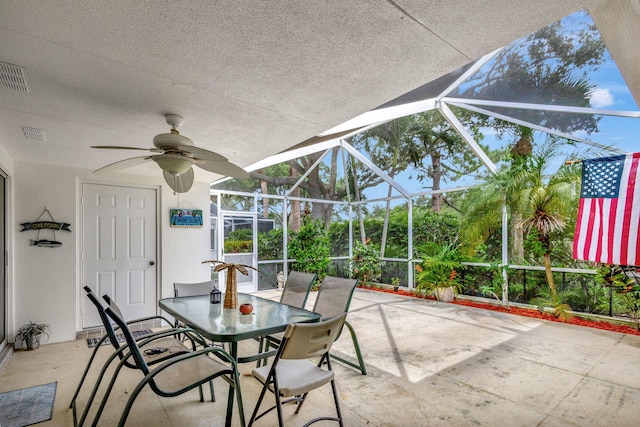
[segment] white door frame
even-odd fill
[[[253,248],[251,265],[257,269],[258,254],[257,241],[258,236],[257,219],[257,213],[255,212],[236,211],[222,210],[218,210],[217,232],[218,242],[218,248],[219,260],[224,261],[224,218],[229,216],[246,217],[250,217],[252,221],[252,230]],[[241,285],[238,285],[238,292],[253,292],[258,290],[258,272],[252,270],[253,284],[253,289],[246,289],[241,288]],[[223,280],[218,284],[221,289],[225,288],[226,282]],[[221,279],[225,279],[227,275],[221,271]]]
[[[156,228],[155,232],[156,238],[156,282],[155,286],[156,292],[156,298],[160,298],[161,294],[162,272],[160,267],[162,261],[161,256],[162,252],[161,247],[161,217],[160,213],[161,209],[161,186],[157,185],[148,185],[127,183],[115,181],[107,181],[91,179],[78,179],[76,191],[78,227],[78,231],[76,235],[77,258],[76,281],[76,332],[83,332],[82,321],[82,307],[83,299],[86,299],[86,294],[83,288],[82,278],[83,266],[83,256],[84,252],[83,243],[84,220],[83,215],[83,206],[82,201],[84,184],[106,185],[133,188],[148,189],[156,191],[156,204],[155,209],[156,215]],[[160,314],[160,310],[156,303],[156,314]]]

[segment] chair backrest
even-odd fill
[[[281,297],[280,302],[289,305],[302,308],[305,306],[308,298],[311,287],[315,281],[317,276],[316,274],[296,271],[291,271],[287,277]]]
[[[120,318],[124,319],[124,316],[122,312],[116,303],[107,294],[103,294],[103,299],[113,311],[117,313],[117,314]]]
[[[84,286],[84,290],[86,291],[88,299],[94,304],[98,312],[106,332],[112,345],[116,350],[120,348],[116,334],[112,325],[106,313],[104,308],[97,297],[91,290],[88,286]]]
[[[174,296],[177,297],[195,296],[204,295],[208,295],[214,287],[216,283],[212,280],[207,281],[192,283],[182,283],[178,282],[174,283]]]
[[[340,278],[326,275],[320,285],[314,306],[312,311],[316,312],[321,314],[323,319],[330,318],[348,312],[352,297],[358,281],[357,279]]]
[[[341,314],[319,322],[313,323],[297,323],[289,324],[286,329],[279,353],[279,358],[286,359],[309,359],[323,356],[329,352],[333,343],[340,332],[346,317],[346,313]]]
[[[118,312],[117,314],[118,309],[114,310],[114,306],[110,306],[105,309],[106,314],[117,324],[126,341],[130,355],[134,360],[136,367],[138,368],[146,375],[150,372],[149,368],[134,337],[133,336],[126,322]]]

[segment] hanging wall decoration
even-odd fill
[[[202,210],[190,209],[170,209],[170,227],[203,227],[203,214]]]
[[[55,231],[71,231],[69,227],[71,224],[63,222],[57,222],[47,207],[46,207],[36,220],[37,221],[21,223],[23,229],[19,231],[37,230],[37,235],[35,240],[30,240],[30,246],[49,247],[58,247],[62,246],[62,243],[56,240]],[[49,231],[52,233],[53,239],[41,239],[40,236],[41,231]],[[50,219],[51,220],[45,220],[41,218],[47,213]]]

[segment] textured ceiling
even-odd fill
[[[127,145],[150,148],[154,135],[168,131],[162,114],[174,112],[186,118],[181,132],[202,147],[218,152],[243,167],[282,151],[429,82],[580,8],[587,8],[608,33],[603,35],[615,59],[623,62],[621,68],[638,99],[640,84],[637,74],[638,52],[631,42],[639,40],[640,14],[638,0],[605,1],[601,0],[513,0],[458,1],[430,0],[272,1],[254,0],[226,1],[86,0],[14,1],[0,0],[0,61],[25,67],[31,92],[27,94],[0,88],[0,143],[15,160],[92,169],[139,153],[90,149],[90,145]],[[22,126],[44,129],[48,141],[37,144],[24,138]],[[131,173],[159,173],[155,167],[133,167]],[[620,13],[625,13],[623,26],[619,25]]]

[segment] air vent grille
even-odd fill
[[[33,140],[39,142],[46,142],[46,136],[45,132],[41,129],[29,127],[22,127],[23,132],[26,138],[30,140]]]
[[[26,74],[26,69],[22,67],[2,62],[0,62],[0,86],[8,89],[27,93],[31,93],[27,83]]]

